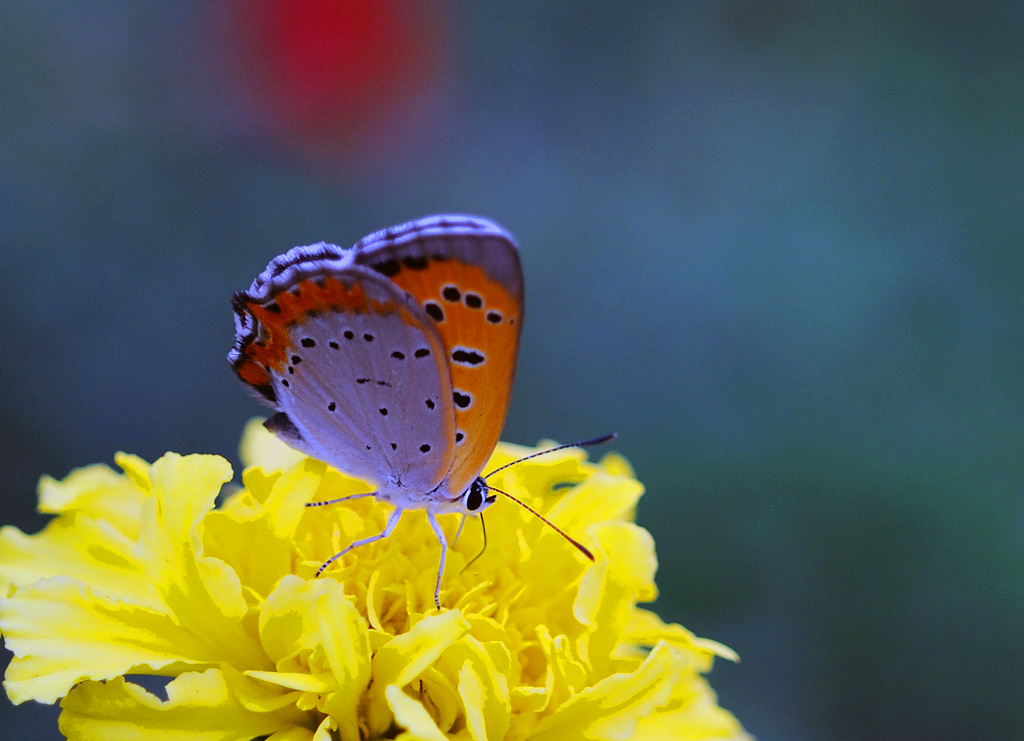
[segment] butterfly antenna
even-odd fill
[[[501,494],[525,509],[550,527],[576,548],[591,561],[596,561],[595,557],[592,552],[579,542],[573,538],[541,514],[525,503],[514,496],[504,491],[486,484],[487,489],[495,492]],[[561,446],[564,447],[572,447],[570,446]]]
[[[531,454],[524,457],[503,465],[482,476],[485,480],[491,476],[505,469],[531,459],[568,448],[579,447],[587,447],[605,443],[617,438],[617,433],[611,433],[595,438],[577,442],[560,445]]]

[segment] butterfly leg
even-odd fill
[[[441,555],[439,568],[434,593],[436,608],[441,611],[439,596],[441,581],[445,566],[447,551],[447,541],[443,531],[432,512],[427,513],[428,520],[441,545]]]
[[[397,525],[400,518],[404,510],[397,507],[390,517],[384,530],[379,534],[358,540],[353,542],[341,551],[332,556],[323,563],[318,569],[315,575],[318,578],[328,566],[336,560],[355,548],[383,539],[389,536]]]

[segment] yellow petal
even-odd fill
[[[278,664],[295,656],[303,650],[311,650],[321,644],[323,621],[336,611],[346,637],[354,640],[367,634],[366,624],[357,614],[337,605],[345,604],[352,607],[339,583],[331,579],[321,579],[306,581],[292,574],[282,579],[263,604],[259,621],[260,639],[265,651],[270,659]],[[319,609],[327,610],[326,616],[318,614]],[[369,649],[358,652],[369,657]]]
[[[587,668],[573,656],[570,644],[566,636],[562,635],[552,637],[546,626],[540,624],[535,630],[546,659],[546,667],[545,686],[548,703],[557,706],[571,697],[579,690],[585,687],[588,677]]]
[[[458,611],[449,611],[437,615],[427,616],[405,633],[395,637],[379,650],[373,658],[373,674],[375,682],[403,686],[411,681],[431,663],[450,645],[468,630],[469,625]]]
[[[472,635],[465,635],[444,651],[435,664],[436,670],[450,679],[450,687],[457,687],[457,694],[453,693],[459,714],[464,714],[466,725],[472,739],[504,738],[510,726],[511,708],[508,676],[511,670],[507,649],[500,645],[485,644]],[[438,726],[444,729],[452,724],[443,722],[447,719],[443,714],[438,717]],[[432,690],[428,694],[434,705],[439,704]]]
[[[632,518],[632,514],[644,490],[643,484],[630,477],[610,475],[600,470],[590,475],[586,480],[571,489],[548,510],[547,516],[555,522],[568,528],[585,527],[591,524]]]
[[[205,672],[183,674],[165,686],[168,698],[165,702],[121,678],[105,683],[87,682],[75,688],[62,703],[60,729],[70,740],[102,739],[112,741],[234,741],[288,731],[296,727],[312,729],[316,721],[308,714],[296,710],[293,703],[273,702],[277,709],[260,711],[260,688],[253,681],[236,674],[227,676],[214,668]],[[283,736],[287,739],[309,738],[311,734]]]
[[[332,579],[320,579],[307,582],[294,575],[281,580],[265,603],[260,616],[260,637],[268,655],[281,667],[289,658],[318,649],[322,650],[335,682],[323,709],[337,721],[340,736],[344,739],[357,741],[359,737],[357,711],[360,699],[370,680],[370,651],[367,624],[346,596],[341,585]]]
[[[390,726],[392,711],[382,696],[385,688],[392,684],[402,688],[414,679],[440,656],[442,652],[468,630],[469,625],[457,610],[425,617],[407,632],[395,637],[377,651],[372,660],[373,682],[367,696],[369,726],[372,733],[379,735]]]
[[[340,737],[345,741],[359,741],[358,706],[371,677],[368,631],[365,623],[354,606],[347,599],[337,600],[325,595],[318,600],[317,614],[321,621],[322,647],[338,687],[329,697],[322,708],[336,720]]]
[[[115,463],[124,471],[125,475],[133,484],[137,488],[148,496],[151,496],[150,464],[138,456],[122,452],[117,452],[114,457]]]
[[[154,499],[145,516],[140,544],[140,552],[150,578],[166,604],[181,624],[220,653],[222,659],[236,666],[263,670],[271,668],[259,646],[256,636],[249,633],[242,619],[248,610],[237,574],[221,560],[203,556],[201,537],[202,518],[211,508],[222,484],[231,479],[231,466],[220,456],[198,455],[182,456],[168,453],[152,465],[150,475]]]
[[[204,521],[204,554],[221,559],[229,565],[248,588],[265,597],[281,577],[292,572],[295,532],[305,510],[305,503],[313,499],[322,477],[319,473],[310,472],[307,466],[294,466],[285,474],[276,476],[265,500],[250,508],[234,507],[208,513]]]
[[[304,692],[325,693],[333,691],[335,687],[333,677],[326,676],[316,676],[303,672],[280,672],[258,671],[245,671],[246,676],[286,688]]]
[[[651,646],[662,640],[688,653],[695,655],[700,673],[705,673],[712,668],[712,657],[718,656],[735,662],[739,662],[739,656],[731,648],[713,640],[698,637],[679,624],[666,624],[653,612],[638,608],[631,615],[623,637],[624,641],[634,645]]]
[[[384,595],[380,578],[381,574],[380,569],[374,569],[367,583],[365,602],[368,622],[373,627],[375,631],[384,632],[380,617],[383,609],[384,601]]]
[[[546,512],[547,518],[568,534],[594,550],[594,540],[589,528],[596,523],[611,524],[618,520],[629,519],[643,490],[642,484],[633,479],[613,476],[597,471],[582,483],[568,490]],[[536,520],[518,529],[520,533],[528,535],[528,553],[522,566],[523,579],[530,584],[532,589],[542,594],[558,593],[573,586],[591,564],[551,528]]]
[[[159,610],[163,604],[145,577],[145,571],[137,557],[134,540],[130,540],[108,521],[79,513],[60,516],[52,521],[38,534],[26,535],[12,526],[0,529],[0,596],[10,595],[13,587],[24,586],[49,577],[73,572],[77,579],[90,585],[98,592]]]
[[[291,727],[291,728],[276,732],[267,737],[265,741],[316,741],[315,732],[311,731],[307,728],[296,726]],[[330,741],[328,735],[323,741]]]
[[[0,619],[7,646],[15,655],[7,671],[5,685],[12,702],[19,703],[31,698],[49,704],[68,692],[72,685],[84,679],[109,679],[128,672],[154,671],[177,664],[210,664],[220,659],[223,653],[182,627],[167,613],[99,595],[81,583],[66,577],[54,577],[20,589],[11,598],[0,600]]]
[[[673,688],[683,672],[685,661],[675,650],[665,644],[660,644],[652,650],[645,662],[633,672],[614,674],[587,688],[538,723],[530,737],[532,741],[564,741],[568,739],[630,739],[640,720],[668,704],[672,697]]]
[[[465,711],[467,728],[473,741],[484,741],[504,738],[510,726],[510,705],[507,679],[498,672],[487,651],[480,642],[467,635],[450,650],[464,654],[458,677],[458,687]]]
[[[522,685],[514,688],[510,697],[510,702],[513,709],[513,724],[523,717],[531,716],[543,710],[547,705],[548,696],[545,687],[535,687],[527,685]],[[511,734],[516,738],[519,734]]]
[[[430,715],[439,729],[450,730],[463,713],[462,701],[456,687],[456,680],[451,678],[434,667],[429,665],[407,689],[415,689],[415,693]]]
[[[330,717],[326,717],[318,727],[314,735],[313,741],[333,741],[332,735],[333,725]]]
[[[267,473],[287,470],[302,460],[305,455],[283,443],[279,438],[264,427],[262,418],[253,418],[246,423],[240,443],[240,457],[245,467],[257,465]]]
[[[408,731],[397,737],[406,741],[447,741],[445,734],[441,732],[421,703],[406,695],[399,686],[392,685],[385,688],[385,693],[388,704],[394,716],[396,723]]]
[[[613,452],[604,455],[601,459],[599,464],[604,471],[610,474],[618,476],[635,477],[634,471],[627,459],[620,454]]]
[[[140,505],[149,497],[148,492],[139,488],[130,477],[117,473],[106,465],[93,465],[74,470],[60,482],[46,475],[41,478],[38,487],[40,512],[54,514],[73,512],[85,513],[96,519],[108,521],[126,537],[133,540],[138,538]],[[129,456],[121,454],[123,460],[136,460]]]
[[[604,556],[587,570],[579,589],[573,609],[577,619],[590,630],[578,642],[579,653],[599,675],[607,672],[611,653],[624,634],[637,600],[651,599],[654,588],[654,575],[657,567],[653,539],[647,531],[630,523],[611,522],[593,526],[590,530]]]
[[[745,733],[735,717],[717,705],[715,695],[701,679],[695,677],[690,681],[701,684],[701,690],[691,692],[691,697],[681,708],[653,713],[641,718],[630,741],[662,741],[669,739],[684,741],[753,741],[752,737]]]

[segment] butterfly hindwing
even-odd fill
[[[511,237],[494,223],[479,218],[446,216],[429,218],[376,233],[357,243],[355,261],[380,273],[410,295],[436,329],[442,341],[451,381],[451,401],[454,412],[454,460],[448,475],[448,489],[453,496],[459,496],[479,474],[498,442],[508,407],[517,359],[523,304],[523,283],[518,254]]]
[[[452,394],[442,338],[416,303],[386,277],[352,263],[352,253],[326,244],[292,250],[271,263],[247,292],[236,295],[236,345],[229,357],[238,375],[280,411],[267,425],[292,445],[351,474],[374,483],[386,498],[388,492],[429,492],[441,482],[454,457],[454,421],[443,402]]]

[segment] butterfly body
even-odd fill
[[[289,445],[374,485],[371,495],[397,508],[382,537],[387,535],[404,509],[425,509],[443,545],[445,539],[432,515],[452,512],[477,513],[492,502],[479,475],[497,443],[507,411],[515,370],[523,308],[523,278],[513,237],[492,221],[468,216],[432,216],[371,234],[349,250],[325,243],[294,248],[274,259],[246,291],[234,295],[235,341],[228,359],[239,378],[277,412],[265,424]]]

